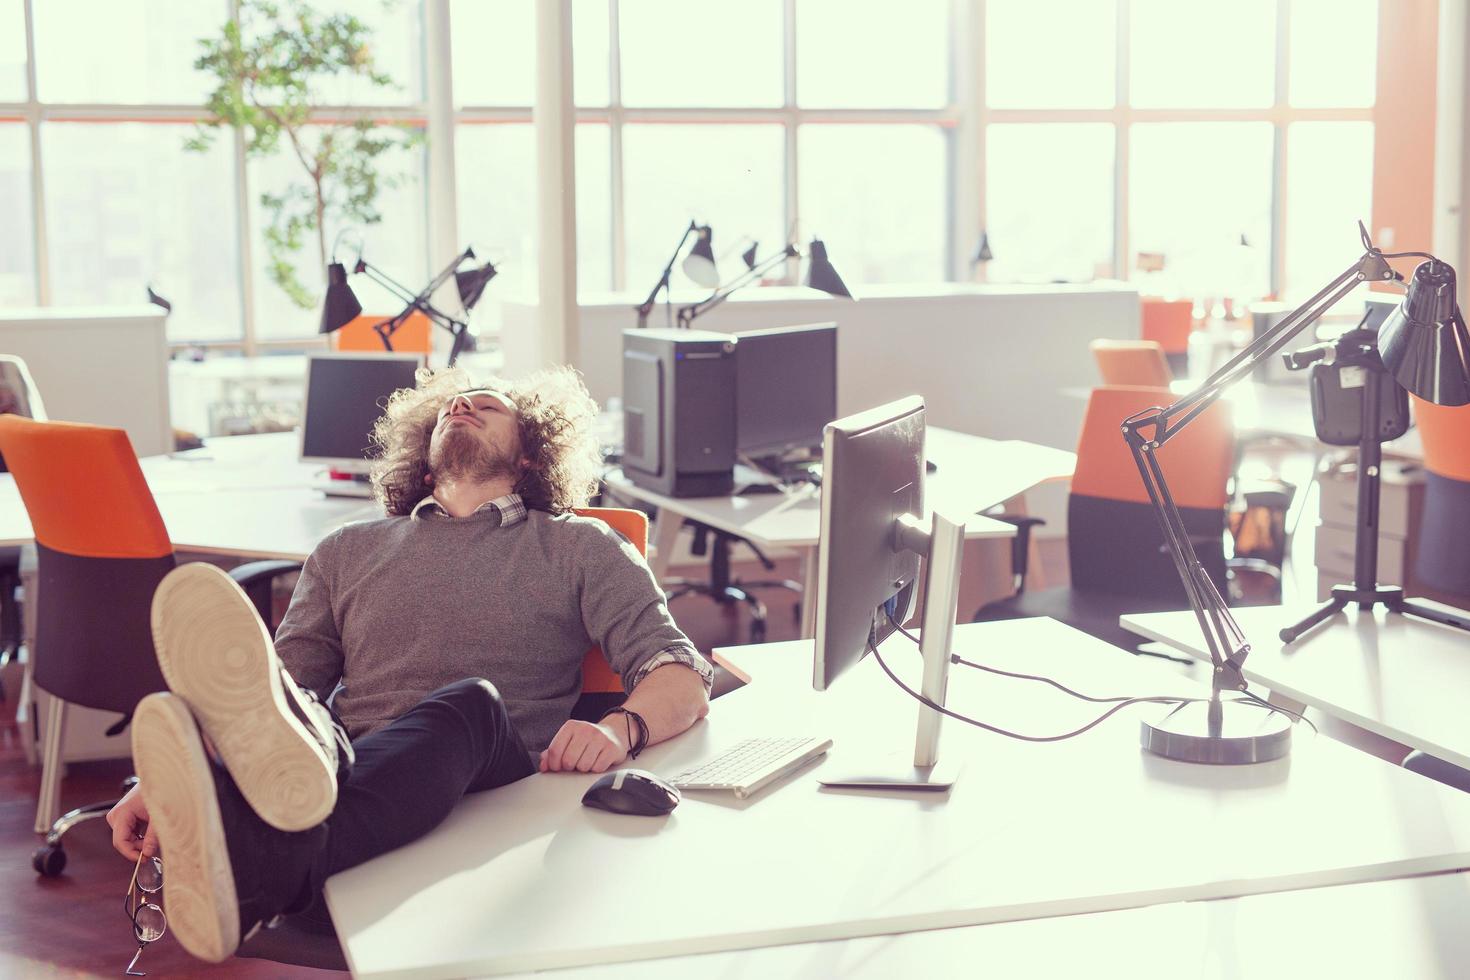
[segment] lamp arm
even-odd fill
[[[1364,280],[1390,280],[1396,277],[1381,253],[1368,242],[1368,249],[1358,261],[1232,358],[1196,389],[1165,408],[1150,408],[1122,421],[1122,431],[1165,536],[1165,541],[1209,649],[1214,671],[1212,680],[1215,692],[1244,689],[1243,665],[1251,647],[1222,596],[1200,562],[1157,457],[1157,451],[1215,402],[1227,389],[1245,377],[1262,360],[1273,355]]]
[[[1275,327],[1255,339],[1230,359],[1196,389],[1158,412],[1159,428],[1156,437],[1162,446],[1172,432],[1184,427],[1207,408],[1232,386],[1250,374],[1258,363],[1276,353],[1361,283],[1367,281],[1391,281],[1398,277],[1377,249],[1370,248],[1357,262],[1282,319]]]
[[[407,288],[390,277],[380,269],[360,258],[352,271],[367,275],[370,279],[386,289],[403,302],[407,303],[412,302],[416,299],[416,295]]]
[[[697,303],[681,307],[677,313],[678,327],[687,329],[694,318],[710,310],[724,302],[733,293],[757,280],[767,272],[789,259],[799,254],[793,245],[788,244],[784,250],[771,256],[742,273],[729,283],[719,287],[709,296]]]
[[[638,315],[637,327],[642,328],[647,326],[647,319],[655,304],[659,292],[669,285],[673,266],[677,260],[680,252],[690,236],[698,226],[692,218],[689,224],[664,269],[659,279],[645,300],[634,309]]]

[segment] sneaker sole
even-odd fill
[[[181,698],[158,692],[140,701],[132,722],[132,749],[151,823],[155,824],[166,869],[164,903],[169,929],[189,953],[211,962],[219,962],[233,955],[239,944],[238,902],[211,768],[194,720]]]
[[[308,829],[326,820],[336,803],[335,769],[321,745],[291,710],[271,637],[245,593],[226,573],[212,565],[197,563],[178,567],[161,582],[153,599],[151,614],[152,632],[159,663],[170,690],[184,698],[244,796],[263,821],[280,830],[292,832]]]

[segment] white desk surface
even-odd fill
[[[325,890],[347,956],[358,976],[461,976],[559,968],[1094,912],[1382,879],[1470,867],[1470,797],[1302,730],[1290,758],[1256,767],[1210,767],[1171,762],[1140,751],[1136,707],[1076,740],[1043,745],[1020,743],[947,722],[942,754],[964,760],[959,782],[947,796],[818,791],[814,774],[873,747],[911,747],[915,706],[868,662],[824,695],[809,690],[810,642],[795,641],[723,652],[754,681],[715,703],[710,718],[638,760],[641,767],[669,775],[751,734],[808,731],[832,735],[835,752],[748,801],[694,792],[666,819],[628,818],[580,806],[590,774],[539,774],[502,789],[467,797],[441,827],[419,841],[330,879]],[[1026,620],[959,626],[957,648],[994,666],[1045,670],[1096,695],[1199,692],[1195,684],[1050,620]],[[1070,730],[1097,715],[1097,709],[1042,685],[956,669],[950,683],[950,705],[999,725],[1038,734]],[[895,669],[913,678],[918,659],[900,637],[888,647]]]
[[[1470,633],[1379,609],[1369,616],[1351,607],[1288,646],[1278,639],[1279,628],[1300,621],[1315,605],[1247,607],[1231,611],[1253,647],[1243,666],[1247,680],[1392,740],[1470,769],[1470,716],[1465,700],[1470,693]],[[1192,611],[1125,615],[1120,619],[1121,626],[1203,661],[1209,657]]]
[[[996,977],[1128,977],[1137,980],[1297,980],[1309,977],[1373,977],[1400,980],[1451,980],[1463,977],[1470,958],[1470,931],[1463,927],[1470,913],[1470,875],[1461,872],[1199,902],[1173,903],[1135,909],[710,954],[517,975],[524,980],[686,980],[691,977],[717,977],[721,980],[891,980],[895,977],[951,978]]]
[[[1043,482],[1069,478],[1075,466],[1075,453],[1016,440],[991,440],[936,427],[927,428],[927,454],[938,466],[935,472],[926,476],[925,503],[931,509],[944,508],[955,514],[969,515],[1028,491]],[[760,547],[811,548],[819,542],[820,500],[816,487],[803,486],[788,494],[761,494],[691,498],[671,497],[636,486],[619,469],[605,478],[615,492],[699,521],[716,528],[754,541]],[[966,524],[968,538],[1011,537],[1015,532],[1013,526],[982,517],[970,517]]]
[[[296,432],[211,439],[203,449],[139,460],[176,550],[257,558],[304,559],[322,538],[342,524],[382,516],[375,503],[368,499],[327,497],[311,487],[314,476],[322,466],[298,462]],[[32,539],[31,525],[11,474],[0,475],[0,545],[22,544]]]

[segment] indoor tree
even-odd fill
[[[281,192],[259,194],[268,222],[263,232],[269,262],[268,275],[297,305],[308,309],[319,300],[299,278],[293,259],[314,232],[319,270],[326,269],[328,225],[372,224],[382,220],[375,203],[380,189],[407,179],[404,173],[379,172],[384,154],[419,143],[422,134],[403,126],[378,124],[365,109],[323,103],[321,93],[334,78],[362,82],[370,93],[400,87],[374,64],[370,28],[353,14],[319,12],[303,0],[240,0],[237,16],[226,22],[218,38],[202,39],[195,68],[211,75],[216,84],[205,105],[209,115],[185,147],[200,152],[210,145],[220,126],[241,131],[247,158],[269,157],[285,145],[307,180],[290,184]]]

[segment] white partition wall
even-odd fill
[[[1093,338],[1136,338],[1140,333],[1137,289],[1121,282],[1096,284],[1021,286],[951,284],[864,287],[859,301],[836,299],[810,289],[769,287],[743,292],[697,320],[699,328],[728,332],[830,320],[838,322],[838,412],[845,415],[911,393],[924,396],[931,424],[991,438],[1017,438],[1065,449],[1075,448],[1084,401],[1060,397],[1063,388],[1093,386],[1097,375],[1087,345]],[[621,334],[636,323],[633,308],[642,296],[602,294],[580,298],[579,366],[594,397],[601,403],[621,394]],[[503,344],[506,375],[521,376],[548,363],[540,348],[536,306],[508,301],[504,306]],[[650,326],[665,326],[665,309],[661,306],[650,316]],[[699,300],[701,295],[679,295],[674,306]]]
[[[161,309],[147,305],[134,307],[20,309],[0,310],[0,353],[19,355],[26,362],[52,419],[123,427],[140,457],[173,451],[167,371],[169,353],[165,334],[165,315]]]

